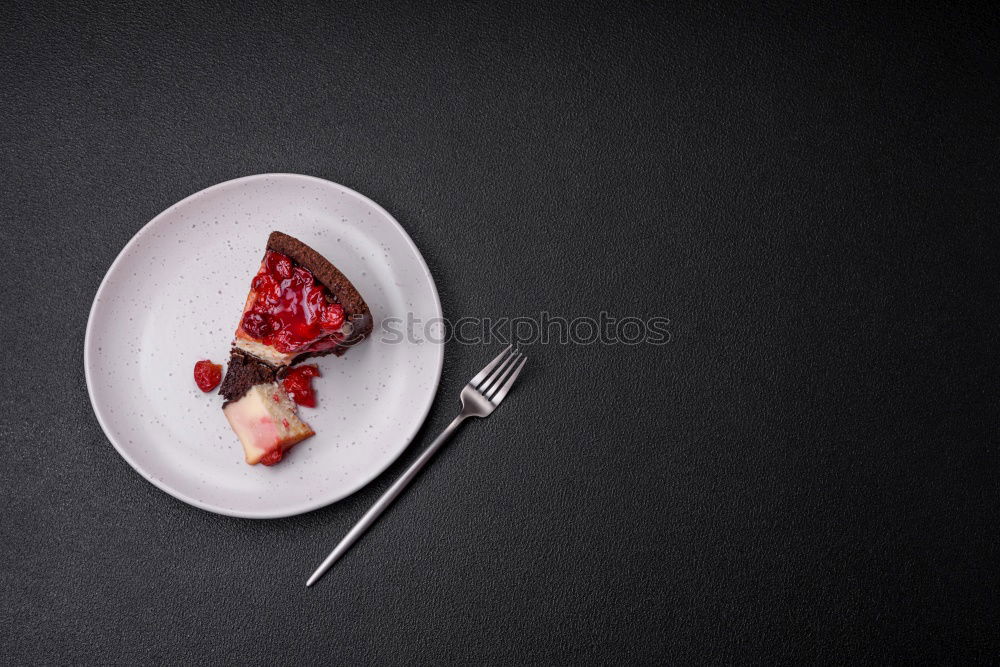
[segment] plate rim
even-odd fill
[[[89,311],[84,340],[83,364],[88,396],[92,410],[106,438],[130,467],[144,479],[172,497],[194,507],[220,515],[250,519],[277,519],[300,515],[331,505],[355,493],[371,483],[395,462],[408,449],[425,422],[439,390],[444,360],[444,345],[438,346],[438,361],[433,383],[412,433],[405,437],[405,442],[395,455],[387,459],[386,463],[361,481],[335,497],[305,502],[285,510],[273,511],[244,511],[223,507],[194,498],[171,487],[162,480],[142,468],[112,436],[105,419],[95,399],[94,381],[91,376],[91,343],[95,314],[100,298],[116,268],[130,250],[150,229],[154,224],[177,206],[211,191],[238,183],[275,178],[291,178],[308,180],[327,186],[333,186],[365,203],[384,215],[395,227],[417,259],[419,265],[430,286],[438,319],[444,316],[436,283],[425,259],[410,236],[394,216],[372,199],[349,187],[320,177],[289,172],[269,172],[230,179],[199,190],[168,206],[142,226],[121,249],[105,273],[94,295]]]

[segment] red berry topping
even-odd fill
[[[222,376],[222,366],[211,362],[210,360],[199,360],[194,367],[194,379],[199,388],[204,392],[208,392],[214,389],[221,382]]]
[[[314,282],[313,274],[307,269],[297,265],[291,275],[294,282],[300,285],[312,285]]]
[[[253,290],[258,291],[273,283],[273,279],[269,275],[258,273],[252,281],[251,286]]]
[[[273,466],[282,460],[284,452],[280,446],[278,446],[269,451],[260,459],[260,463],[266,466]]]
[[[327,331],[339,331],[344,321],[344,311],[342,306],[336,303],[332,303],[327,305],[320,315],[320,323],[323,329]]]
[[[268,273],[281,279],[289,278],[292,274],[293,265],[290,259],[286,256],[280,253],[268,251],[265,257],[265,266]]]
[[[243,316],[241,324],[243,329],[254,338],[261,339],[273,333],[273,326],[266,315],[253,311],[249,311]]]
[[[284,353],[330,349],[336,344],[331,335],[340,329],[345,316],[340,304],[331,304],[325,287],[317,282],[310,270],[294,264],[286,255],[268,250],[258,273],[252,281],[253,301],[241,321],[242,333]]]
[[[284,389],[297,404],[309,407],[316,407],[316,400],[315,391],[311,383],[312,378],[320,375],[317,365],[303,365],[295,367],[288,371],[283,380]]]

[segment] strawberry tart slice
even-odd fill
[[[225,399],[223,412],[243,446],[247,463],[271,465],[278,462],[290,447],[315,433],[299,418],[295,404],[289,396],[282,381],[289,373],[289,367],[311,357],[333,354],[340,356],[370,334],[374,323],[369,308],[351,282],[325,258],[301,241],[280,232],[272,232],[268,239],[265,255],[253,280],[236,333],[228,369],[219,392]]]

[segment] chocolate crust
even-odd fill
[[[286,255],[296,263],[308,269],[344,309],[345,319],[353,325],[352,334],[336,348],[326,353],[332,352],[340,356],[350,347],[356,344],[369,335],[372,331],[374,322],[370,310],[358,291],[346,276],[318,252],[296,238],[278,231],[272,231],[267,242],[267,249]],[[296,363],[311,356],[321,356],[325,353],[314,354],[308,353],[299,356],[292,363]]]
[[[242,398],[254,385],[272,383],[276,378],[276,370],[271,366],[251,355],[236,348],[232,348],[226,375],[218,392],[226,399],[222,407]]]

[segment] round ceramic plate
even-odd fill
[[[391,464],[412,440],[427,414],[438,387],[443,361],[440,324],[442,312],[433,278],[413,242],[389,213],[367,198],[343,186],[317,178],[290,174],[266,174],[233,180],[205,189],[168,208],[142,228],[115,259],[96,295],[87,325],[84,365],[89,394],[96,416],[110,441],[129,464],[153,484],[182,501],[213,512],[248,518],[274,518],[294,515],[327,505],[361,488]],[[371,338],[342,356],[316,359],[323,377],[314,380],[319,407],[299,410],[317,434],[299,444],[276,467],[246,465],[240,444],[221,412],[221,396],[199,391],[193,381],[193,365],[202,358],[224,363],[252,280],[271,230],[285,231],[316,249],[352,280],[367,302],[377,322]],[[405,323],[408,314],[431,328],[415,327],[418,337],[388,333],[394,318]]]

